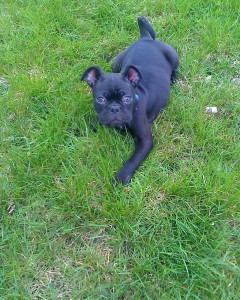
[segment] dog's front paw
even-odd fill
[[[126,174],[123,172],[118,172],[112,180],[112,182],[113,186],[117,186],[119,183],[123,185],[127,185],[130,182],[131,176],[132,175]]]

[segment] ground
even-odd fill
[[[0,2],[0,141],[0,201],[1,205],[0,220],[0,299],[202,299],[231,300],[239,299],[239,241],[239,204],[240,194],[239,185],[240,61],[239,1],[196,1],[190,0],[130,1],[70,1],[11,1]],[[111,178],[133,151],[134,143],[129,134],[124,135],[114,130],[96,125],[97,131],[90,130],[96,116],[90,91],[86,84],[78,81],[86,67],[96,64],[108,72],[114,56],[139,37],[136,19],[140,15],[146,16],[155,28],[157,38],[173,46],[180,57],[179,79],[172,87],[168,105],[153,125],[154,149],[135,174],[129,186],[116,188],[111,185]],[[205,112],[208,106],[217,108],[217,114]]]

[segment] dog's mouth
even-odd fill
[[[123,120],[121,120],[115,117],[116,118],[106,119],[99,119],[99,123],[102,125],[105,125],[111,127],[120,127],[124,125],[124,124]]]
[[[99,115],[98,118],[100,124],[105,125],[111,127],[119,128],[124,126],[128,126],[130,124],[131,120],[131,119],[130,115],[122,114],[118,115]]]
[[[112,120],[110,120],[107,124],[108,126],[113,127],[119,127],[123,126],[123,122],[120,120],[116,118]]]

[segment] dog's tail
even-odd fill
[[[139,17],[138,18],[138,22],[140,33],[140,38],[143,39],[155,39],[155,32],[151,25],[147,19],[146,17],[141,16]]]

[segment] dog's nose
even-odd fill
[[[111,113],[119,113],[120,109],[119,105],[115,104],[113,104],[109,109]]]

